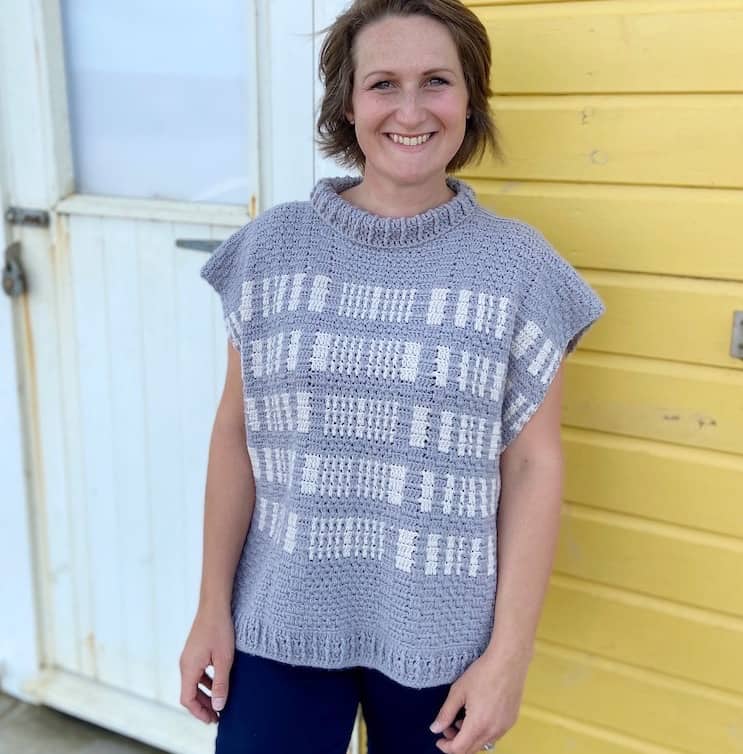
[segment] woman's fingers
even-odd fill
[[[214,678],[210,686],[211,692],[211,706],[216,711],[221,711],[225,706],[228,693],[228,688],[230,671],[233,661],[233,657],[229,654],[213,656]]]
[[[198,702],[201,706],[205,716],[200,718],[201,719],[208,723],[217,722],[219,718],[217,713],[212,709],[211,700],[209,696],[199,689],[197,692],[197,698]]]
[[[196,718],[206,723],[215,722],[218,718],[212,707],[210,697],[198,687],[200,683],[206,684],[205,679],[211,684],[211,680],[206,674],[205,669],[194,663],[187,658],[181,658],[181,694],[180,703]]]
[[[442,735],[448,740],[450,740],[454,738],[458,732],[459,725],[455,728],[453,725],[448,727],[442,731]],[[460,721],[456,721],[455,724]]]
[[[211,701],[205,692],[198,688],[195,682],[191,685],[184,679],[183,684],[180,703],[196,718],[206,723],[215,722],[218,718],[216,714],[211,707]]]

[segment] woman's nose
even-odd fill
[[[413,125],[421,122],[425,117],[425,111],[419,98],[417,92],[408,92],[402,94],[397,110],[397,117],[400,122],[409,125]]]

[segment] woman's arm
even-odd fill
[[[501,497],[499,505],[497,560],[498,574],[493,629],[489,643],[481,657],[474,661],[453,685],[431,728],[434,733],[443,732],[444,738],[435,743],[442,752],[471,751],[484,742],[499,740],[517,721],[540,614],[550,576],[559,528],[562,490],[563,461],[560,437],[561,393],[563,365],[558,369],[540,407],[501,455]],[[464,721],[454,721],[462,705],[466,710]]]
[[[563,362],[558,369],[542,404],[501,456],[501,497],[499,506],[497,555],[498,575],[493,631],[486,653],[504,659],[509,658],[531,660],[538,622],[549,582],[559,531],[563,477],[563,457],[560,432]]]
[[[235,640],[231,612],[231,596],[235,572],[252,517],[255,501],[255,483],[246,443],[243,393],[239,352],[229,343],[228,348],[228,363],[225,384],[211,435],[206,485],[203,540],[202,577],[198,609],[180,658],[181,684],[181,703],[196,717],[206,723],[218,722],[217,712],[224,708],[228,692],[230,670],[234,658]],[[213,678],[205,671],[210,665],[214,668]],[[209,689],[208,696],[199,686]]]
[[[206,484],[204,518],[202,574],[199,607],[229,607],[235,572],[251,520],[255,504],[255,485],[252,468],[247,450],[244,420],[244,402],[239,351],[228,343],[228,363],[224,389],[216,414],[210,442]]]

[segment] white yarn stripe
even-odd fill
[[[283,546],[285,551],[289,553],[293,553],[296,547],[298,515],[294,512],[289,512],[287,518],[287,525],[285,535],[284,544]]]
[[[294,372],[297,367],[297,361],[301,337],[301,330],[292,330],[290,335],[287,358],[287,371]]]
[[[438,450],[443,453],[448,453],[451,447],[453,428],[453,424],[454,416],[452,412],[448,411],[441,411],[440,422],[438,445]]]
[[[313,278],[308,307],[308,311],[315,312],[320,312],[324,311],[331,281],[330,277],[322,275],[317,275]]]
[[[428,426],[428,415],[429,409],[424,406],[413,406],[413,416],[411,422],[409,445],[415,447],[424,447],[427,438]]]
[[[261,466],[257,449],[255,446],[248,445],[247,448],[250,460],[254,478],[256,481],[260,481],[262,478]]]
[[[278,314],[282,312],[285,293],[289,278],[289,274],[283,273],[277,276],[274,276],[273,280],[275,285],[274,301],[273,306],[273,315]]]
[[[520,391],[515,398],[512,398],[510,403],[503,414],[503,422],[506,423],[510,422],[511,420],[526,403],[526,398]]]
[[[243,280],[241,287],[241,293],[239,311],[241,322],[247,322],[252,320],[253,312],[253,291],[254,283],[253,279]]]
[[[487,310],[489,305],[492,307],[492,296],[488,296],[485,292],[479,292],[477,296],[477,300],[474,323],[473,322],[474,329],[477,333],[483,331],[483,324],[485,320]]]
[[[437,387],[446,387],[448,376],[450,353],[450,348],[445,345],[436,345],[435,368],[433,374],[434,378],[434,382]]]
[[[466,289],[461,289],[459,292],[454,320],[454,323],[456,327],[462,328],[466,326],[469,310],[469,302],[473,291]]]
[[[462,351],[460,354],[460,369],[458,381],[458,387],[461,392],[465,392],[467,385],[467,375],[469,363],[469,351]]]
[[[553,347],[553,343],[550,339],[546,339],[535,357],[529,365],[527,369],[528,373],[533,376],[537,376],[543,367],[546,360]]]
[[[534,321],[527,320],[521,330],[515,335],[510,349],[513,357],[517,360],[521,358],[531,346],[535,343],[537,339],[542,333],[541,329]]]
[[[446,288],[432,288],[426,318],[426,325],[440,325],[443,323],[447,297],[449,290]]]
[[[427,538],[426,549],[426,558],[424,571],[426,575],[437,575],[438,567],[438,558],[439,542],[441,535],[436,533],[430,533]]]
[[[492,422],[491,441],[489,447],[488,460],[492,461],[496,460],[499,456],[501,441],[501,423],[500,419],[497,419]]]
[[[310,394],[306,392],[296,392],[297,410],[297,418],[296,431],[300,433],[308,433],[310,428],[310,405],[309,407]]]
[[[556,349],[547,367],[544,371],[541,380],[542,384],[548,384],[559,365],[559,363],[562,357],[562,352]]]
[[[288,303],[287,310],[291,312],[296,311],[298,307],[304,280],[307,275],[303,272],[298,272],[293,275],[292,280],[292,285]]]
[[[493,380],[490,393],[490,400],[498,402],[501,400],[503,393],[503,389],[506,373],[506,364],[501,362],[496,362],[493,376]]]
[[[416,547],[416,542],[418,535],[416,531],[403,528],[399,528],[395,563],[396,568],[404,571],[410,573],[413,567]]]
[[[245,397],[244,402],[244,410],[248,426],[251,432],[259,432],[261,429],[261,425],[255,399],[252,397]]]
[[[251,369],[254,377],[259,378],[263,376],[262,347],[262,341],[259,339],[255,339],[251,341]]]
[[[421,512],[430,512],[432,509],[435,481],[435,472],[425,469],[421,471],[422,482],[421,480],[421,493],[417,503],[419,503]]]
[[[448,473],[446,475],[446,481],[443,498],[443,512],[447,514],[451,514],[453,506],[455,475]]]
[[[478,576],[478,569],[480,554],[481,538],[473,538],[471,541],[470,557],[468,573],[470,577]]]
[[[509,314],[509,308],[511,304],[510,299],[506,297],[500,297],[499,303],[497,324],[494,332],[496,339],[502,339],[505,332]]]

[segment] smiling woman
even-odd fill
[[[469,97],[464,74],[452,36],[443,24],[426,16],[413,15],[406,17],[388,16],[366,26],[357,35],[353,49],[355,68],[351,102],[344,115],[355,128],[355,137],[363,156],[363,182],[344,193],[344,198],[357,206],[382,215],[415,214],[449,200],[452,195],[444,180],[447,167],[461,147],[466,129]]]
[[[245,431],[209,457],[204,594],[217,594],[195,623],[183,654],[184,697],[194,705],[194,688],[217,636],[222,663],[211,686],[213,710],[220,712],[216,754],[240,754],[293,748],[301,729],[303,751],[343,754],[359,702],[366,722],[368,754],[470,754],[491,747],[516,721],[557,533],[560,499],[559,409],[562,361],[604,309],[602,301],[535,228],[483,209],[470,186],[448,174],[498,146],[488,99],[490,52],[486,32],[474,14],[456,0],[358,0],[331,26],[321,51],[320,70],[326,88],[317,126],[324,152],[363,174],[320,179],[307,200],[271,207],[219,246],[200,272],[221,296],[234,374],[242,374],[242,394],[229,401],[234,424]],[[240,553],[246,523],[235,492],[245,475],[254,479],[255,515]]]
[[[336,158],[345,166],[362,169],[367,158],[356,136],[352,115],[349,119],[353,99],[358,87],[367,87],[371,77],[379,77],[374,85],[386,91],[394,86],[395,81],[385,81],[406,71],[389,70],[408,62],[408,72],[426,81],[429,87],[434,89],[459,84],[461,87],[465,82],[451,80],[463,75],[467,85],[468,117],[461,143],[455,154],[446,166],[447,171],[454,172],[470,162],[480,159],[488,149],[493,156],[502,156],[489,103],[491,52],[487,33],[478,18],[458,1],[442,1],[369,0],[355,3],[331,26],[320,52],[320,76],[327,87],[318,120],[319,143],[324,154]],[[374,40],[383,42],[384,52],[367,49],[365,56],[381,62],[378,71],[371,60],[359,60],[363,34],[383,22],[396,19],[400,21],[423,22],[405,33],[400,31],[395,41],[378,30],[372,33]],[[433,55],[432,65],[429,68],[421,58],[415,58],[414,50],[394,45],[401,42],[399,34],[405,34],[404,44],[412,40],[415,47],[425,46],[425,34],[433,28],[439,44],[445,35],[442,47],[428,45],[429,61]]]

